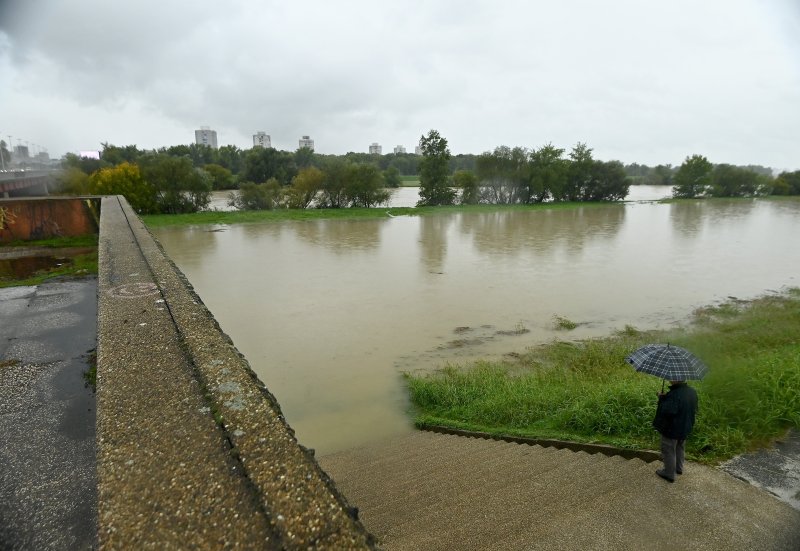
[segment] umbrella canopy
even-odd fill
[[[708,370],[704,363],[686,349],[668,344],[650,344],[636,350],[625,359],[638,371],[654,375],[666,380],[677,381],[702,379]]]

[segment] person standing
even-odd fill
[[[683,470],[685,443],[686,439],[692,431],[698,409],[698,398],[695,390],[683,381],[670,381],[670,388],[667,393],[659,392],[657,411],[652,425],[661,435],[661,448],[664,467],[656,471],[657,475],[670,482],[674,482],[677,475],[682,474]]]

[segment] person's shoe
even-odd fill
[[[676,482],[674,478],[669,476],[668,475],[664,470],[660,469],[656,471],[656,474],[660,477],[666,480],[671,483],[672,483]]]
[[[676,474],[678,475],[682,475],[683,473],[683,471],[681,470],[677,470],[676,468]]]

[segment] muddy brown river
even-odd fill
[[[585,208],[528,212],[463,213],[345,221],[304,221],[224,226],[161,227],[153,231],[268,388],[276,395],[300,442],[323,454],[411,430],[402,371],[430,370],[479,358],[494,358],[554,339],[600,336],[629,324],[641,329],[669,327],[686,319],[694,308],[733,297],[746,298],[800,284],[800,201],[725,200],[665,204],[641,202]],[[570,333],[555,329],[555,315],[581,324]]]

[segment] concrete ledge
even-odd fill
[[[100,230],[100,251],[98,353],[98,418],[99,540],[101,548],[163,548],[372,549],[375,543],[309,451],[298,444],[274,397],[264,387],[186,281],[122,197],[103,197]]]
[[[537,445],[544,447],[553,447],[559,449],[569,449],[575,451],[582,451],[592,454],[599,453],[608,456],[620,456],[626,459],[638,458],[646,462],[660,461],[661,457],[659,452],[644,450],[633,450],[598,444],[592,444],[558,440],[548,439],[541,439],[504,435],[497,435],[485,432],[454,429],[447,427],[435,425],[420,425],[419,429],[431,432],[476,438],[490,439],[516,443],[520,444]]]

